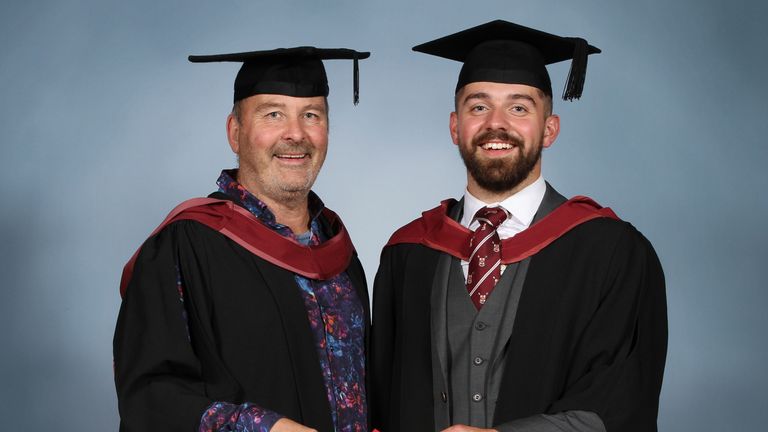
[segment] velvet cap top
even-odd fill
[[[345,59],[353,60],[354,81],[353,86],[353,100],[356,105],[359,99],[359,71],[358,60],[368,58],[371,52],[359,52],[351,49],[341,48],[328,49],[305,46],[304,47],[284,48],[270,50],[211,55],[189,55],[189,62],[199,63],[214,62],[243,62],[234,82],[234,102],[258,94],[277,94],[295,97],[303,97],[328,96],[329,90],[326,73],[322,60]]]
[[[601,53],[601,50],[588,44],[583,38],[563,37],[501,20],[496,20],[415,46],[414,51],[429,54],[464,63],[459,75],[456,92],[469,83],[485,81],[512,84],[524,84],[538,88],[548,95],[552,97],[552,85],[545,65],[573,59],[567,82],[563,94],[563,99],[567,100],[578,99],[582,94],[587,64],[587,55]]]

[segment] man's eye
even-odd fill
[[[307,113],[305,113],[305,117],[309,119],[319,119],[319,115],[315,113],[309,112]]]
[[[280,117],[280,113],[278,112],[271,112],[267,114],[266,117],[271,118],[276,118]]]
[[[476,105],[478,106],[473,106],[471,109],[471,111],[476,112],[480,112],[488,110],[486,109],[488,108],[482,105]]]

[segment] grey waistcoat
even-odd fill
[[[458,259],[443,253],[436,265],[431,297],[432,364],[435,430],[440,431],[453,424],[462,423],[477,427],[492,427],[494,411],[504,369],[509,340],[512,332],[518,304],[530,261],[530,257],[507,267],[489,299],[480,312],[476,314],[465,287],[463,272]],[[547,185],[547,191],[534,219],[534,223],[567,200]],[[449,216],[455,220],[460,220],[463,205],[460,201],[452,210]],[[480,357],[483,361],[478,365],[474,365],[475,357]],[[473,397],[476,393],[481,396],[476,403]],[[465,303],[461,304],[462,289]]]
[[[494,410],[503,371],[507,344],[512,328],[528,264],[528,260],[508,266],[483,307],[478,312],[469,298],[462,269],[458,259],[453,258],[448,279],[447,299],[448,373],[450,380],[449,392],[452,424],[463,424],[484,428],[492,426]]]

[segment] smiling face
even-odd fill
[[[533,182],[540,176],[542,148],[551,146],[559,131],[559,118],[551,113],[551,103],[539,89],[527,85],[484,82],[474,82],[466,85],[456,94],[456,110],[450,116],[450,129],[453,142],[457,145],[468,171],[468,191],[480,199],[490,196],[501,197],[510,196]]]
[[[239,164],[238,181],[249,191],[262,199],[283,202],[305,199],[317,176],[326,156],[328,139],[328,114],[324,97],[307,97],[303,98],[269,94],[259,94],[241,100],[236,111],[227,118],[227,133],[231,148],[238,156]]]

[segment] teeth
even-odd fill
[[[292,154],[285,154],[287,155],[281,154],[277,154],[279,155],[275,155],[279,158],[296,159],[301,159],[305,157],[307,155],[305,154],[298,155]]]
[[[482,148],[489,150],[489,149],[496,150],[509,149],[513,148],[513,145],[508,143],[504,143],[493,142],[489,143],[482,144]]]

